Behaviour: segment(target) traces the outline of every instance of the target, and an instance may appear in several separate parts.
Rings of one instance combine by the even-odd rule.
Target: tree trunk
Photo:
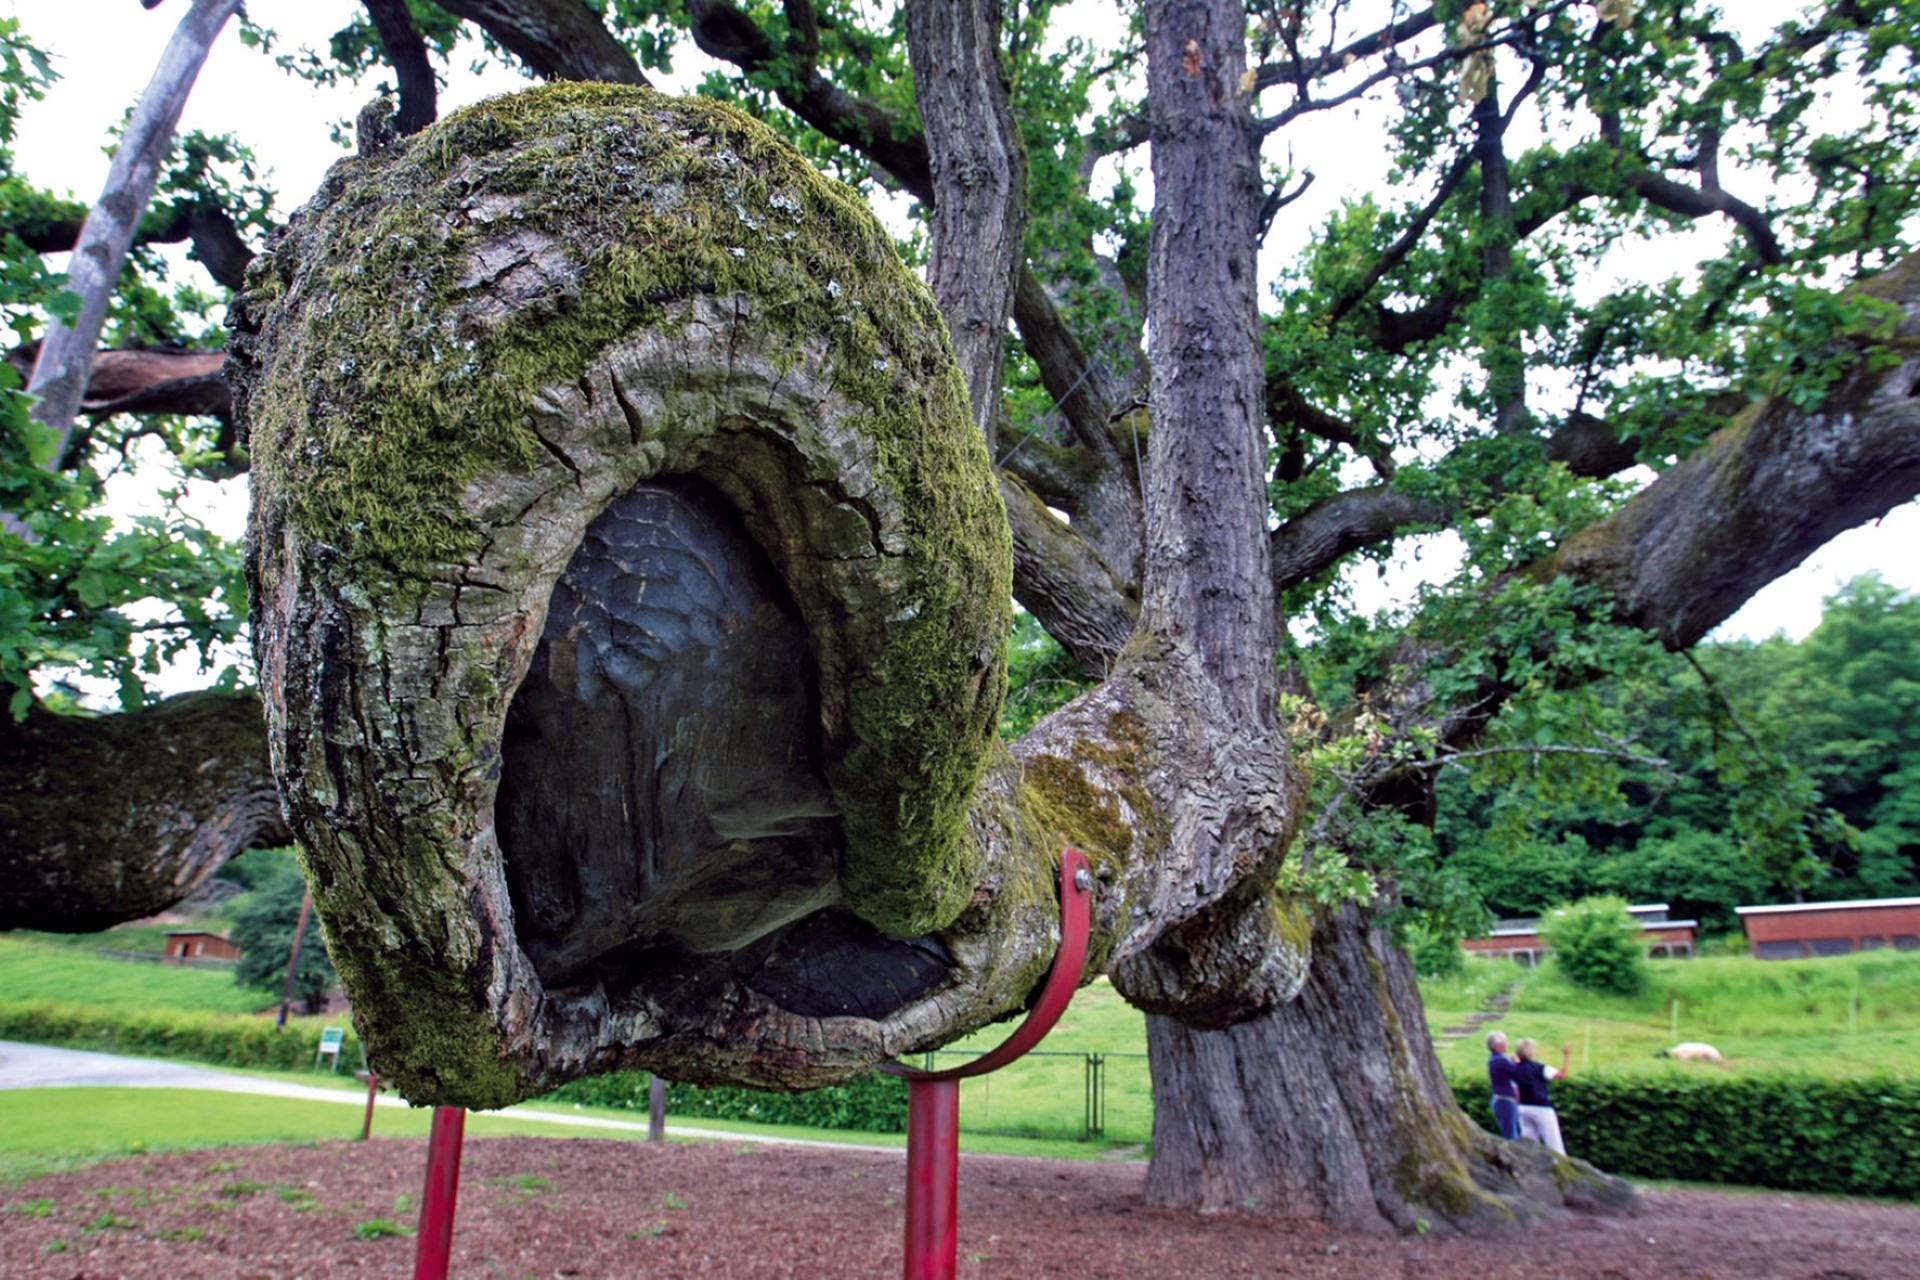
[[[268,763],[258,695],[205,692],[179,696],[138,712],[98,717],[61,716],[34,707],[22,723],[0,716],[0,927],[90,931],[155,913],[181,901],[228,858],[249,847],[286,844],[290,839]]]
[[[1419,1231],[1439,1228],[1483,1235],[1526,1224],[1562,1206],[1590,1210],[1630,1209],[1634,1195],[1626,1183],[1531,1143],[1506,1143],[1476,1126],[1457,1106],[1433,1050],[1410,964],[1379,925],[1378,913],[1349,907],[1314,914],[1311,971],[1298,999],[1225,1030],[1199,1030],[1167,1016],[1149,1016],[1148,1033],[1155,1106],[1154,1149],[1144,1192],[1151,1203],[1210,1211],[1240,1210],[1283,1217],[1315,1217],[1349,1229]]]

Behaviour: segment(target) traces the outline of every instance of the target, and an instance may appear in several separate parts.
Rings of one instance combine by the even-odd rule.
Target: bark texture
[[[1020,1008],[1056,946],[1053,870],[1062,844],[1086,849],[1103,876],[1096,964],[1143,947],[1169,923],[1236,889],[1289,818],[1289,775],[1228,731],[1222,694],[1190,655],[1163,653],[1046,724],[1011,758],[994,746],[1011,563],[1004,514],[935,308],[856,201],[738,112],[631,90],[564,86],[472,107],[381,156],[347,162],[260,263],[237,309],[230,372],[254,455],[253,620],[277,773],[310,861],[316,904],[376,1063],[415,1098],[491,1107],[615,1065],[656,1066],[676,1077],[803,1088],[962,1033]],[[705,600],[645,558],[738,535],[763,555],[805,633],[807,733],[778,718],[685,743],[703,753],[750,736],[791,782],[792,804],[732,803],[722,771],[683,770],[674,723],[700,691],[671,693],[647,665],[686,648],[643,610],[661,606],[713,653],[778,602],[754,589]],[[608,880],[623,838],[550,841],[600,789],[551,779],[589,768],[593,744],[565,741],[566,700],[602,678],[627,704],[670,708],[645,734],[625,712],[600,746],[637,772],[633,797],[704,806],[712,820],[631,832],[638,880]],[[630,543],[614,529],[643,487],[690,478],[713,491],[716,532]],[[797,871],[784,885],[741,874],[776,845]],[[1267,998],[1301,975],[1299,955],[1264,963]],[[606,849],[568,867],[557,848]]]
[[[1002,356],[1026,221],[1026,163],[1000,67],[998,0],[909,0],[905,17],[916,92],[927,134],[936,194],[928,284],[940,304],[968,390],[975,423],[991,446],[1000,406]]]
[[[185,899],[215,868],[245,848],[286,844],[290,838],[264,748],[260,700],[256,695],[206,692],[179,696],[139,712],[93,718],[55,715],[34,707],[23,722],[0,719],[0,927],[91,931],[152,914]]]
[[[1506,1143],[1479,1129],[1460,1111],[1435,1059],[1410,963],[1370,915],[1350,906],[1314,916],[1312,970],[1298,999],[1271,1014],[1219,1031],[1201,1031],[1167,1016],[1149,1016],[1149,1047],[1156,1094],[1154,1153],[1145,1190],[1148,1202],[1188,1208],[1311,1217],[1356,1229],[1426,1230],[1436,1227],[1483,1235],[1522,1226],[1559,1208],[1619,1210],[1632,1207],[1632,1189],[1580,1161],[1555,1156],[1537,1143]]]
[[[176,30],[115,151],[105,190],[80,232],[68,268],[71,290],[81,297],[81,308],[72,326],[50,319],[27,391],[40,399],[31,411],[33,419],[54,436],[46,455],[55,462],[65,455],[65,444],[88,382],[90,366],[122,266],[165,161],[179,116],[212,44],[229,18],[241,8],[240,0],[196,0]]]
[[[1146,21],[1155,200],[1149,294],[1153,430],[1146,478],[1147,542],[1139,636],[1120,660],[1123,673],[1138,662],[1144,679],[1177,667],[1195,687],[1193,733],[1180,754],[1200,765],[1168,812],[1176,848],[1201,848],[1222,873],[1215,892],[1176,911],[1157,945],[1126,957],[1113,973],[1115,984],[1136,1006],[1221,1026],[1255,1015],[1298,991],[1304,936],[1274,904],[1270,887],[1292,837],[1304,778],[1294,768],[1276,714],[1276,628],[1266,534],[1265,446],[1255,267],[1259,194],[1258,154],[1248,101],[1238,88],[1244,69],[1244,10],[1229,0],[1150,5]]]

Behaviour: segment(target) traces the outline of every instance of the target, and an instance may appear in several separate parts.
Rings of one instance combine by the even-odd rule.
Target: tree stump
[[[996,737],[1012,572],[1005,514],[934,304],[861,203],[740,112],[611,85],[565,85],[480,104],[388,150],[345,161],[254,267],[234,312],[229,373],[253,457],[252,622],[275,768],[329,945],[379,1070],[416,1101],[495,1107],[611,1066],[657,1066],[676,1078],[802,1087],[837,1078],[1018,1001],[1023,985],[953,1009],[951,925],[993,898],[996,931],[1045,935],[1053,908],[1044,866],[989,876],[967,812]],[[1035,957],[1011,947],[1030,985]]]

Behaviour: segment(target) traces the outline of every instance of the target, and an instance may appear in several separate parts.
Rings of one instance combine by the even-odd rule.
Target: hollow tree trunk
[[[416,1100],[494,1107],[594,1071],[641,1065],[684,1079],[795,1087],[826,1083],[1020,1010],[1055,950],[1054,868],[1063,844],[1087,851],[1101,880],[1093,963],[1120,960],[1219,902],[1219,929],[1184,949],[1218,964],[1151,970],[1164,999],[1202,991],[1215,1016],[1291,994],[1305,965],[1259,892],[1294,824],[1298,778],[1275,726],[1221,669],[1260,646],[1208,647],[1192,619],[1140,640],[1109,682],[1007,751],[995,742],[1012,564],[1004,510],[936,309],[864,209],[754,122],[724,107],[604,86],[563,86],[471,107],[389,150],[344,163],[257,266],[235,308],[229,372],[254,459],[250,598],[275,769],[308,858],[317,911],[374,1061]],[[1257,593],[1266,568],[1236,557],[1172,576],[1171,600],[1205,593],[1191,573],[1236,573]]]
[[[1527,1223],[1559,1207],[1621,1210],[1633,1202],[1628,1184],[1534,1144],[1504,1142],[1474,1125],[1457,1106],[1432,1047],[1410,964],[1378,925],[1377,914],[1350,907],[1314,915],[1311,970],[1298,999],[1225,1030],[1201,1031],[1167,1016],[1149,1016],[1148,1035],[1155,1103],[1154,1150],[1145,1187],[1149,1202],[1211,1211],[1244,1210],[1277,1216],[1311,1216],[1353,1229],[1417,1231],[1436,1227],[1484,1235]]]
[[[22,723],[0,715],[0,929],[31,928],[84,932],[149,915],[180,902],[229,857],[251,846],[284,844],[290,839],[268,763],[259,696],[208,692],[178,696],[141,711],[95,718],[55,715],[34,707]]]

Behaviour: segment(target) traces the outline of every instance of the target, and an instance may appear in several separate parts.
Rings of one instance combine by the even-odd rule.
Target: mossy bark
[[[1630,1211],[1634,1195],[1626,1183],[1531,1143],[1502,1141],[1475,1126],[1456,1105],[1432,1048],[1410,965],[1371,913],[1348,907],[1313,916],[1313,968],[1298,999],[1225,1030],[1201,1030],[1159,1014],[1147,1020],[1155,1100],[1154,1152],[1145,1190],[1150,1202],[1180,1207],[1316,1218],[1354,1229],[1499,1234],[1567,1210]]]
[[[62,716],[33,707],[23,722],[0,716],[0,929],[27,928],[85,932],[153,914],[179,902],[231,856],[251,846],[285,844],[289,839],[267,757],[260,701],[253,693],[204,692],[175,697],[138,712],[98,717]]]
[[[253,621],[277,772],[306,852],[320,918],[375,1062],[416,1100],[494,1107],[599,1069],[646,1065],[682,1079],[799,1087],[827,1082],[1019,1011],[1055,947],[1054,867],[1063,843],[1086,843],[1104,878],[1096,956],[1117,961],[1145,948],[1167,925],[1238,889],[1285,850],[1294,778],[1277,733],[1240,716],[1190,641],[1142,646],[1099,693],[1047,724],[1011,757],[994,746],[1011,579],[1006,518],[934,305],[860,205],[753,122],[726,108],[602,86],[562,86],[466,109],[392,151],[347,162],[259,263],[237,308],[230,371],[254,456]],[[595,569],[589,530],[638,488],[688,479],[716,494],[722,518],[765,557],[806,638],[823,793],[831,798],[830,881],[802,886],[813,916],[769,910],[734,875],[709,875],[686,907],[768,926],[654,928],[583,949],[520,933],[509,840],[537,839],[539,823],[502,823],[503,736],[530,671],[564,691],[582,670],[573,632],[551,626],[555,594],[622,577]],[[1285,949],[1259,984],[1215,974],[1247,999],[1282,999],[1303,965]],[[877,966],[889,978],[848,991],[844,1012],[806,974]],[[663,874],[705,874],[668,849]]]

